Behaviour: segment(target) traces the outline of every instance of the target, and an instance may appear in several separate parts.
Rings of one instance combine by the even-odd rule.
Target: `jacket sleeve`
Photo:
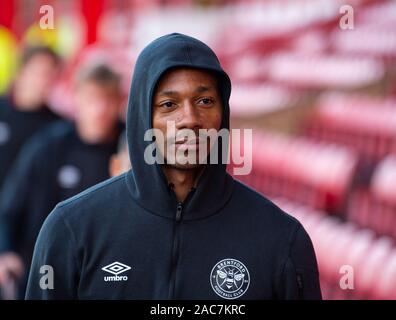
[[[321,300],[322,298],[319,279],[319,275],[317,262],[313,246],[309,236],[301,224],[298,223],[297,229],[291,242],[290,245],[288,257],[282,267],[279,286],[279,298],[285,300]]]
[[[14,250],[17,246],[18,237],[25,227],[29,228],[26,215],[28,214],[34,198],[34,192],[37,192],[37,183],[42,182],[47,171],[49,163],[48,154],[52,154],[47,150],[51,140],[57,133],[62,134],[67,125],[62,122],[57,123],[44,128],[32,136],[23,146],[19,152],[15,162],[2,185],[0,193],[0,252]]]
[[[65,300],[77,299],[77,290],[80,272],[77,261],[76,248],[76,242],[71,228],[63,216],[62,208],[56,207],[47,218],[43,225],[36,242],[28,282],[25,299],[30,300],[50,300],[67,299]]]
[[[37,146],[34,140],[32,143],[28,143],[24,146],[19,154],[15,163],[12,167],[3,184],[0,194],[0,252],[12,250],[15,250],[16,230],[17,226],[24,225],[24,221],[29,194],[34,176],[36,152]]]

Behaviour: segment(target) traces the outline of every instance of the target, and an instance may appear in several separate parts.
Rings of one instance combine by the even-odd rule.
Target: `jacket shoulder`
[[[295,232],[302,224],[295,218],[280,208],[273,202],[266,197],[250,187],[235,179],[234,192],[234,197],[237,203],[245,208],[243,211],[245,215],[247,214],[256,221],[261,221],[267,225],[276,226],[282,228],[293,229]]]
[[[93,186],[79,193],[78,194],[59,203],[56,207],[60,208],[64,211],[73,211],[79,208],[85,208],[89,207],[94,209],[99,208],[104,204],[109,202],[114,203],[116,199],[122,196],[123,190],[126,189],[126,184],[125,179],[127,172],[120,175],[109,179],[108,179]]]

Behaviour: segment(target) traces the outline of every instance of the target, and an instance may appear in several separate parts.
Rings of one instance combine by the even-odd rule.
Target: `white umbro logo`
[[[118,275],[127,271],[131,269],[131,267],[122,263],[118,262],[114,262],[102,268],[103,271],[113,274],[115,276],[106,276],[104,277],[104,281],[127,281],[129,277],[125,276],[118,276]]]

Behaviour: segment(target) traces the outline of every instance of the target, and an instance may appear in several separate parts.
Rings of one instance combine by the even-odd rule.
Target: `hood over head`
[[[127,116],[127,138],[132,169],[127,173],[127,184],[133,199],[142,207],[154,214],[174,219],[178,202],[173,190],[169,186],[159,164],[147,164],[144,159],[144,150],[153,142],[144,140],[144,135],[147,130],[152,128],[152,99],[156,85],[163,74],[168,70],[179,67],[188,67],[211,71],[217,76],[223,108],[221,128],[229,129],[229,101],[231,90],[231,83],[229,77],[222,68],[216,55],[206,44],[192,37],[177,33],[172,33],[156,39],[143,49],[136,62],[129,96]],[[183,219],[188,220],[201,218],[214,214],[222,208],[231,196],[233,184],[233,180],[226,172],[226,165],[220,162],[219,164],[206,164],[200,177],[195,191],[186,203],[183,210]],[[221,148],[221,140],[218,147]],[[221,159],[221,151],[218,158]]]

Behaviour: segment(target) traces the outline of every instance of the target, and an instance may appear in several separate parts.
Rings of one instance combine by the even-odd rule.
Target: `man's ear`
[[[109,164],[109,172],[111,177],[117,176],[118,175],[122,173],[121,170],[121,162],[117,154],[111,156]]]

